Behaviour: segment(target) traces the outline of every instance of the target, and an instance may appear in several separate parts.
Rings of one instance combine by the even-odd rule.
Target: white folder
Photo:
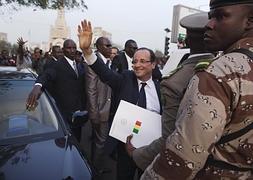
[[[125,143],[126,143],[126,139],[129,135],[133,134],[133,137],[131,142],[135,148],[137,148],[150,144],[152,141],[161,137],[161,115],[156,113],[140,107],[136,105],[129,103],[125,101],[121,100],[118,108],[114,118],[112,124],[109,134],[111,136]]]

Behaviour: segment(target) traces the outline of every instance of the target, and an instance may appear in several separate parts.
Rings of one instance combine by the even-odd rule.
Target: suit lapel
[[[134,92],[132,96],[133,96],[134,105],[135,103],[136,105],[138,100],[139,94],[139,90],[137,78],[134,73],[133,71],[133,82]]]
[[[123,61],[124,65],[128,71],[128,68],[129,70],[127,58],[125,52],[124,55],[124,59],[126,60]]]
[[[67,70],[65,71],[69,73],[73,75],[71,76],[74,76],[76,79],[77,77],[77,76],[75,72],[71,66],[65,58],[63,58],[62,61],[64,65],[64,68]]]
[[[77,64],[77,68],[79,76],[79,77],[83,75],[85,73],[84,64],[83,63],[79,63]]]

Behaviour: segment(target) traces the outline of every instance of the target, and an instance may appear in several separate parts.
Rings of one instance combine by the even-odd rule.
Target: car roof
[[[27,68],[25,69],[17,69],[17,67],[9,66],[0,66],[0,78],[1,80],[5,79],[22,80],[36,80],[36,76],[37,76],[32,70]]]

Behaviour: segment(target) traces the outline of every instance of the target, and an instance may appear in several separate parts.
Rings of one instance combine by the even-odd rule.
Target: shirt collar
[[[69,58],[65,56],[64,56],[67,61],[72,64],[73,64],[73,61],[75,60],[72,60]]]
[[[97,50],[97,52],[102,59],[105,64],[108,62],[106,61],[110,59],[105,58],[104,55],[103,55],[99,52]]]
[[[74,61],[75,63],[75,60],[72,60],[65,56],[64,56],[67,61],[73,69],[75,68],[73,64]]]
[[[56,59],[53,55],[52,58],[54,61],[58,61],[57,58]]]
[[[141,85],[142,82],[148,83],[147,84],[148,87],[152,87],[153,83],[152,77],[147,81],[140,81],[142,80],[137,79],[138,85],[138,86],[142,86]]]
[[[126,52],[124,52],[126,57],[128,61],[132,63],[132,58],[128,56]]]

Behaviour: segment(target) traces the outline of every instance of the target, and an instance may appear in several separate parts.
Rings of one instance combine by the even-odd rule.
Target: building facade
[[[7,42],[8,41],[7,37],[7,33],[0,32],[0,41],[6,41]]]
[[[70,38],[70,29],[67,25],[65,18],[65,13],[64,8],[62,8],[58,10],[57,18],[53,27],[52,25],[50,29],[49,46],[51,43],[52,47],[54,45],[58,45],[62,47],[64,40]]]

